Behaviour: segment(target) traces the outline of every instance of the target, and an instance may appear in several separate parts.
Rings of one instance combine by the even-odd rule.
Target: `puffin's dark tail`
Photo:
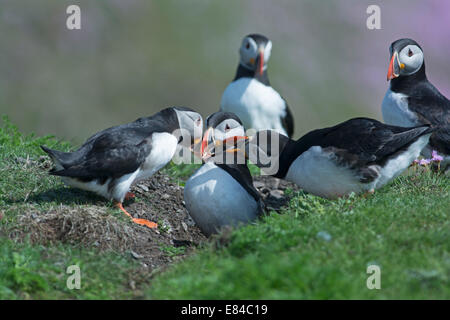
[[[50,170],[50,173],[61,170],[65,168],[65,164],[64,160],[63,160],[66,155],[66,153],[60,151],[54,150],[51,149],[41,145],[41,149],[49,155],[53,162],[55,166],[54,168]]]
[[[418,126],[409,128],[402,128],[403,132],[396,134],[396,138],[392,141],[395,151],[404,150],[423,136],[427,135],[431,135],[436,129],[436,128],[428,124]]]

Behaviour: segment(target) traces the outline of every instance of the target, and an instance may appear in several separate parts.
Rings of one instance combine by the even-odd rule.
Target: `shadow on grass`
[[[61,186],[60,187],[31,195],[29,197],[25,197],[21,199],[13,199],[6,200],[6,204],[14,204],[23,203],[36,204],[40,205],[46,203],[53,203],[69,205],[106,205],[109,201],[102,197],[90,192],[73,188]]]

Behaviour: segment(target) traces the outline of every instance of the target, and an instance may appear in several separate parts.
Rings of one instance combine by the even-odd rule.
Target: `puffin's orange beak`
[[[210,133],[212,129],[211,127],[207,129],[203,136],[203,137],[200,150],[201,157],[203,157],[206,151],[208,144],[208,138]]]
[[[259,60],[258,71],[261,76],[263,74],[264,60],[264,53],[263,49],[260,49],[259,52]]]
[[[235,146],[234,148],[226,149],[225,148],[225,152],[230,153],[235,153],[241,151],[241,150],[238,145],[238,141],[243,140],[245,141],[249,139],[249,137],[247,136],[233,136],[220,141],[215,142],[216,146],[221,145],[225,145],[225,146],[229,145],[231,146]]]
[[[398,77],[400,73],[400,69],[402,69],[405,67],[403,63],[400,63],[400,62],[397,51],[396,53],[395,51],[392,56],[389,64],[387,77],[387,81],[389,81],[393,79]]]

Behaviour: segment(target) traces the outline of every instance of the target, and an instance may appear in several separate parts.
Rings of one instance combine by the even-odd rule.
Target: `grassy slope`
[[[439,177],[426,173],[398,178],[395,182],[368,198],[356,197],[334,201],[323,200],[317,197],[300,194],[292,200],[289,207],[281,215],[273,214],[256,224],[236,231],[227,237],[228,245],[224,247],[212,247],[176,266],[155,281],[148,295],[154,298],[180,298],[291,299],[388,298],[450,298],[450,207],[448,178]],[[381,267],[381,290],[368,290],[366,286],[366,267],[374,263]]]
[[[148,298],[388,298],[450,298],[450,214],[449,179],[426,172],[417,173],[412,170],[372,196],[365,198],[357,196],[335,201],[330,201],[299,193],[281,215],[272,214],[257,223],[223,235],[220,239],[202,249],[199,253],[158,276],[150,284],[147,276],[135,272],[138,268],[137,263],[129,257],[112,252],[100,253],[93,249],[60,244],[53,246],[33,245],[27,242],[19,244],[6,239],[5,235],[13,224],[18,210],[27,209],[28,204],[18,202],[33,190],[51,190],[62,186],[60,181],[28,166],[24,168],[17,161],[18,157],[38,160],[41,153],[38,147],[42,143],[65,150],[70,146],[50,138],[23,137],[14,127],[7,124],[0,128],[0,210],[5,216],[0,222],[0,298],[132,298],[144,295]],[[66,266],[78,263],[83,271],[82,290],[66,290]],[[381,265],[381,290],[367,290],[366,285],[366,267],[370,264]],[[170,166],[166,171],[176,177],[185,177],[193,168]],[[35,210],[47,210],[57,202],[39,205]],[[130,281],[136,282],[137,290],[132,290],[129,285]]]
[[[0,214],[4,215],[0,222],[0,299],[41,298],[47,299],[62,298],[104,299],[117,298],[129,298],[139,296],[140,292],[131,290],[129,284],[130,276],[138,267],[136,262],[129,257],[112,252],[100,253],[95,249],[76,247],[64,244],[58,244],[53,246],[33,245],[28,241],[20,244],[7,239],[7,235],[13,227],[17,225],[16,216],[23,210],[38,210],[45,211],[58,206],[57,202],[46,202],[32,205],[22,201],[30,194],[62,187],[62,183],[58,179],[48,176],[42,169],[38,169],[33,166],[24,166],[23,162],[27,159],[37,161],[42,154],[38,145],[44,144],[63,150],[69,148],[69,144],[58,141],[51,137],[38,138],[33,136],[22,136],[14,126],[5,121],[2,126],[0,121]],[[81,267],[82,286],[81,290],[69,290],[66,286],[67,276],[66,271],[67,267],[76,263]],[[137,273],[134,277],[141,277]]]

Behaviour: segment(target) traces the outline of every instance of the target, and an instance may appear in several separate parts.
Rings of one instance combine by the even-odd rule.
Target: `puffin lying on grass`
[[[184,198],[188,212],[204,234],[209,235],[216,233],[225,226],[234,226],[252,221],[263,213],[263,205],[261,197],[253,185],[253,181],[244,156],[239,159],[236,147],[244,138],[244,129],[240,120],[235,114],[227,112],[217,112],[207,118],[207,130],[204,135],[201,148],[201,154],[205,162],[186,182],[184,190]]]
[[[201,137],[203,123],[201,115],[189,108],[183,107],[171,107],[163,110],[150,117],[140,118],[133,122],[109,128],[97,133],[91,137],[77,150],[73,152],[62,152],[42,146],[41,147],[52,159],[55,167],[48,173],[61,177],[64,182],[70,186],[96,193],[108,199],[114,200],[117,207],[130,217],[132,216],[123,208],[122,203],[127,196],[134,196],[128,192],[132,184],[137,181],[148,178],[167,164],[173,158],[178,144],[184,139],[175,135],[177,130],[187,130],[191,138],[190,145],[194,142],[195,137]],[[131,218],[134,222],[154,229],[158,224],[145,219]]]
[[[413,162],[428,143],[434,129],[427,125],[407,128],[387,125],[376,120],[365,118],[355,118],[332,127],[311,131],[296,141],[290,139],[271,130],[261,131],[250,138],[247,148],[251,161],[263,169],[261,170],[275,177],[293,182],[306,191],[312,194],[327,198],[335,198],[353,193],[367,192],[373,193],[375,189],[380,188],[399,175]],[[270,165],[260,160],[263,158],[271,159],[275,166],[271,165],[272,172],[267,172],[264,168]]]
[[[432,135],[428,145],[421,153],[427,158],[439,156],[441,170],[445,170],[450,167],[450,101],[437,90],[428,80],[425,71],[424,55],[422,49],[418,43],[410,39],[399,39],[391,44],[390,49],[390,62],[387,77],[387,79],[391,83],[382,103],[382,112],[384,121],[388,124],[402,126],[416,126],[422,124],[430,124],[438,128]]]
[[[292,137],[294,129],[294,121],[290,110],[285,100],[270,85],[267,72],[267,64],[271,55],[272,43],[267,37],[259,34],[250,34],[243,39],[240,49],[240,59],[235,78],[227,87],[224,92],[221,101],[220,110],[226,112],[234,112],[242,121],[245,129],[253,129],[258,130],[272,129],[290,137]]]

